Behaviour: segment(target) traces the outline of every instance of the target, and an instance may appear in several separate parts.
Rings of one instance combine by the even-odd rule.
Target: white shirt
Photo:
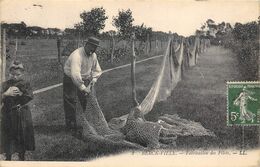
[[[64,68],[64,73],[69,76],[77,87],[81,90],[85,89],[86,87],[83,80],[88,79],[92,77],[93,79],[93,83],[94,81],[95,83],[102,73],[101,67],[100,66],[98,62],[96,54],[94,53],[90,56],[86,55],[84,48],[85,47],[80,47],[71,53],[69,57],[65,63]]]

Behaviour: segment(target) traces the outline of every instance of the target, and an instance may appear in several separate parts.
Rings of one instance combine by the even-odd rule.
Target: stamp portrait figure
[[[245,121],[251,121],[253,122],[255,116],[256,115],[247,109],[248,100],[256,101],[258,100],[250,96],[250,93],[247,89],[246,91],[246,87],[243,87],[243,89],[241,93],[239,95],[235,100],[234,103],[234,105],[239,106],[240,113],[240,117],[238,118],[243,122],[241,123],[245,123]]]

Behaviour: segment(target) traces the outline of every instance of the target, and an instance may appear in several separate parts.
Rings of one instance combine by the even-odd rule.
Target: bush
[[[70,41],[66,44],[65,45],[61,53],[62,56],[69,56],[77,47],[76,41]]]
[[[259,46],[259,42],[257,36],[257,30],[259,27],[259,23],[255,22],[251,22],[249,23],[244,24],[238,23],[236,23],[234,28],[232,32],[225,35],[223,39],[223,45],[227,48],[228,48],[232,49],[234,53],[236,53],[238,59],[240,71],[244,80],[252,81],[258,79],[258,64]]]
[[[238,23],[236,23],[232,33],[233,33],[235,39],[244,41],[247,40],[257,40],[257,36],[258,26],[257,22],[251,22],[249,23],[244,24]]]

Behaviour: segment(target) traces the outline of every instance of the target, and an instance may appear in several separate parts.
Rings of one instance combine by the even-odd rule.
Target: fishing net
[[[125,140],[125,136],[119,131],[115,130],[113,130],[109,127],[107,122],[98,103],[95,92],[94,87],[90,88],[92,89],[91,93],[87,96],[86,97],[87,103],[85,111],[81,111],[80,113],[80,117],[82,118],[81,124],[83,128],[83,130],[81,138],[82,139],[87,142],[92,142],[97,143],[102,147],[103,144],[108,145],[112,148],[116,147],[134,149],[142,149],[143,147],[137,144],[129,142]]]
[[[159,74],[148,93],[142,102],[138,107],[142,111],[144,115],[145,114],[149,113],[152,109],[155,103],[158,102],[166,100],[171,94],[172,90],[176,87],[177,83],[181,80],[182,71],[182,67],[184,55],[184,49],[183,40],[175,50],[172,40],[170,39],[165,53],[163,57],[163,60],[161,65]],[[126,122],[127,115],[124,115],[118,118],[113,118],[110,122],[110,126],[114,128],[119,127],[117,128],[122,128]],[[195,51],[198,46],[197,40],[195,40],[194,45],[192,51],[189,50],[189,53],[186,58],[190,63],[189,66],[191,66],[190,64],[195,64]],[[115,124],[119,124],[120,125],[115,125]]]
[[[199,39],[195,37],[193,44],[189,46],[189,48],[184,49],[184,44],[183,40],[175,47],[173,40],[169,39],[166,51],[165,52],[158,77],[157,77],[147,95],[139,105],[130,111],[130,114],[124,115],[120,117],[111,119],[108,124],[98,103],[95,93],[94,88],[89,96],[86,97],[87,103],[86,109],[83,113],[83,137],[88,138],[91,136],[97,138],[101,138],[112,143],[116,143],[131,148],[143,148],[145,147],[158,148],[162,146],[174,146],[177,136],[213,136],[215,134],[206,129],[199,123],[179,118],[177,115],[164,115],[159,117],[157,122],[146,121],[143,116],[151,111],[156,103],[162,101],[167,100],[173,90],[181,79],[183,71],[183,66],[190,66],[195,65],[199,52]]]

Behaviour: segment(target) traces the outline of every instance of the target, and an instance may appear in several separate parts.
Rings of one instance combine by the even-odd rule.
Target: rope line
[[[33,91],[34,96],[36,94],[37,94],[53,89],[59,87],[63,85],[63,83],[58,83],[60,84],[57,84],[45,87],[46,88],[43,88]],[[116,67],[109,69],[103,71],[103,73],[105,73],[115,70],[127,67],[131,65],[130,63],[128,64],[127,64]],[[150,60],[158,58],[164,56],[162,55],[159,55],[155,56],[141,60],[136,62],[136,64],[144,62]]]

